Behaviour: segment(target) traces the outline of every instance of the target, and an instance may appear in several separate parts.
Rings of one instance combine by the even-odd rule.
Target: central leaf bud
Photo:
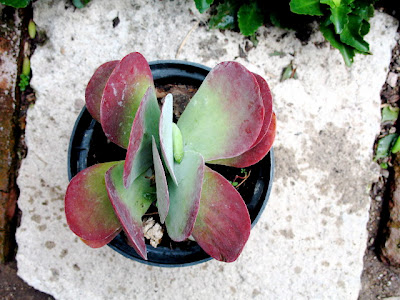
[[[173,150],[174,160],[178,163],[180,163],[182,160],[184,155],[183,146],[183,138],[180,130],[178,126],[174,123],[172,125],[172,132],[173,146]]]

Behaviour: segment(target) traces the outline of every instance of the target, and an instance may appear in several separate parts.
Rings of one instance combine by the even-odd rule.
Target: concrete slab
[[[36,89],[37,103],[29,111],[26,133],[29,151],[21,169],[18,182],[21,189],[19,205],[23,213],[22,223],[17,233],[19,275],[31,285],[60,299],[160,299],[210,299],[324,299],[357,299],[360,287],[360,276],[367,235],[366,228],[369,204],[368,188],[379,172],[371,161],[374,139],[379,130],[380,108],[379,92],[385,80],[398,25],[391,17],[377,12],[372,21],[372,30],[367,39],[371,44],[372,56],[357,56],[353,68],[345,67],[339,52],[330,48],[320,33],[315,33],[305,47],[292,34],[276,28],[260,29],[261,38],[258,47],[250,51],[246,58],[240,58],[238,45],[245,46],[245,38],[229,31],[225,33],[195,26],[200,18],[191,1],[94,1],[85,9],[75,10],[62,1],[41,0],[34,4],[35,23],[46,31],[49,39],[45,45],[37,49],[32,59],[33,78],[31,84]],[[278,132],[276,144],[276,177],[270,201],[260,221],[252,231],[249,241],[237,263],[225,264],[214,261],[182,269],[161,269],[129,261],[107,248],[94,250],[87,247],[67,229],[63,208],[63,196],[68,182],[66,169],[68,140],[75,120],[84,102],[84,88],[94,69],[106,60],[119,59],[129,52],[140,51],[148,60],[173,59],[183,39],[195,27],[177,58],[213,66],[220,61],[237,60],[267,79],[273,91],[275,108],[278,118]],[[279,82],[281,71],[292,61],[297,68],[299,79]],[[275,51],[284,51],[286,56],[269,56]],[[113,29],[113,19],[118,16],[120,24]]]

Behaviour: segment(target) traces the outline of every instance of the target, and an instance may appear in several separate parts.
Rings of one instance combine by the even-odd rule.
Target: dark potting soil
[[[218,172],[235,185],[238,191],[247,204],[251,201],[254,191],[260,170],[260,166],[253,166],[243,169],[224,166],[207,164],[207,166]],[[89,152],[87,164],[89,166],[99,163],[114,160],[125,160],[126,150],[109,141],[104,134],[99,123],[96,123],[94,129]],[[178,120],[191,98],[197,92],[197,87],[188,85],[174,85],[169,84],[165,85],[156,86],[156,92],[160,107],[163,103],[163,98],[170,92],[174,98],[173,110],[174,114],[174,123]],[[179,248],[184,250],[192,247],[195,242],[189,240],[182,242],[175,242],[170,239],[167,233],[165,225],[160,223],[159,216],[155,204],[152,204],[143,218],[147,218],[151,217],[162,226],[164,234],[159,246],[163,246],[173,249]],[[125,239],[127,241],[125,234],[121,232]],[[148,239],[145,244],[149,244]]]

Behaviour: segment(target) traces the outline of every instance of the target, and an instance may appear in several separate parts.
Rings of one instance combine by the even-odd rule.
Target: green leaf
[[[349,23],[348,15],[351,11],[350,7],[346,6],[338,6],[340,7],[335,7],[331,8],[331,12],[332,14],[330,17],[331,22],[334,24],[335,30],[336,33],[339,34],[343,31],[344,27]]]
[[[26,76],[29,76],[31,71],[30,64],[30,59],[28,57],[24,57],[22,67],[22,74]]]
[[[206,161],[224,158],[234,157],[248,150],[256,141],[264,121],[263,109],[264,107],[260,92],[260,88],[255,76],[239,63],[231,61],[220,63],[210,71],[197,92],[192,98],[179,119],[177,124],[182,133],[185,151],[189,148],[202,154]]]
[[[218,173],[207,167],[205,168],[203,183],[201,194],[200,206],[192,235],[204,251],[214,258],[220,261],[231,262],[237,259],[247,241],[250,234],[251,222],[247,208],[241,196],[228,180]]]
[[[194,0],[195,2],[196,7],[199,11],[200,13],[204,13],[205,11],[209,9],[214,0]]]
[[[145,259],[147,259],[147,255],[142,226],[142,217],[147,211],[154,199],[155,187],[151,185],[151,182],[149,178],[152,175],[151,168],[137,178],[128,189],[125,189],[123,182],[123,171],[124,165],[122,161],[108,170],[104,177],[108,195],[113,208],[119,220],[128,239],[138,254]]]
[[[237,12],[237,5],[236,5],[229,1],[225,1],[227,2],[220,3],[217,7],[217,13],[210,18],[209,24],[210,28],[225,29],[233,29],[235,26],[235,16]]]
[[[158,128],[160,117],[160,111],[154,89],[149,87],[144,96],[137,111],[135,119],[133,123],[127,151],[124,169],[124,184],[127,189],[136,178],[150,167],[153,165],[153,158],[151,150],[152,148],[152,136],[154,136],[158,145],[159,141],[159,132]]]
[[[158,214],[159,212],[160,221],[163,225],[164,221],[165,223],[165,219],[168,214],[170,202],[169,198],[168,187],[165,171],[162,163],[160,155],[158,151],[154,136],[152,136],[152,150],[154,166],[155,179],[156,183],[157,202]]]
[[[138,52],[134,52],[127,55],[117,64],[108,79],[103,91],[100,107],[100,119],[103,130],[107,138],[111,141],[124,148],[128,147],[132,125],[137,111],[143,97],[149,87],[155,91],[153,77],[148,63],[144,57]],[[151,145],[151,138],[148,137],[149,145]]]
[[[368,35],[368,33],[370,29],[370,25],[367,21],[363,20],[360,31],[360,34],[363,38],[367,33]]]
[[[330,6],[331,8],[336,7],[350,5],[355,0],[321,0],[320,3],[322,4],[326,4]]]
[[[172,125],[172,132],[173,146],[173,150],[174,160],[178,163],[180,163],[182,160],[184,155],[183,144],[183,138],[180,130],[178,126],[174,123]]]
[[[182,161],[180,164],[175,163],[174,168],[178,184],[177,186],[170,177],[168,180],[170,207],[165,223],[167,228],[168,234],[173,241],[182,241],[188,238],[192,233],[193,227],[195,223],[200,204],[205,166],[203,157],[199,153],[192,151],[186,151]]]
[[[392,147],[399,135],[394,133],[392,134],[390,134],[384,137],[379,140],[377,145],[375,158],[374,159],[375,161],[381,158],[389,157]]]
[[[400,138],[397,138],[391,150],[392,153],[396,153],[400,151]]]
[[[29,4],[30,0],[0,0],[0,3],[5,5],[14,7],[15,8],[24,8]]]
[[[25,91],[27,86],[29,86],[30,80],[30,76],[28,75],[21,74],[20,77],[20,81],[18,85],[19,85],[21,91]]]
[[[281,82],[286,80],[290,78],[291,78],[293,71],[293,66],[291,62],[290,64],[286,66],[283,70],[280,80]]]
[[[339,40],[332,27],[327,25],[326,26],[327,22],[323,22],[325,23],[320,24],[320,30],[324,36],[326,40],[330,42],[332,46],[336,48],[340,51],[347,66],[351,66],[355,53],[354,49],[344,44]]]
[[[85,240],[104,240],[116,232],[121,226],[112,206],[107,192],[105,180],[105,173],[112,167],[119,163],[117,162],[108,162],[106,163],[96,164],[81,171],[71,180],[68,186],[65,197],[65,211],[67,223],[72,231],[77,235]]]
[[[397,120],[399,113],[399,107],[385,106],[382,110],[382,122],[395,121]]]
[[[345,27],[340,35],[340,40],[344,43],[350,46],[354,47],[354,48],[362,53],[364,53],[368,54],[369,52],[369,44],[365,41],[361,35],[363,20],[361,17],[353,15],[349,15],[349,21],[347,25]]]
[[[73,0],[73,2],[74,6],[78,8],[82,8],[86,6],[91,0]]]
[[[380,167],[383,169],[388,169],[388,163],[384,162],[380,164]]]
[[[331,0],[321,0],[320,3],[322,4],[326,4],[330,6],[331,7],[336,7],[340,5],[340,0],[339,1],[339,5],[337,5],[337,1]]]
[[[239,10],[238,13],[238,20],[239,28],[241,33],[246,36],[250,36],[254,34],[257,30],[263,23],[263,15],[256,2],[252,2],[254,3],[242,5]]]
[[[354,2],[354,8],[352,12],[354,14],[359,16],[365,20],[369,21],[368,20],[374,15],[374,9],[373,5],[369,2],[364,0],[359,0]]]
[[[290,3],[290,10],[294,13],[300,14],[311,15],[322,16],[323,14],[320,8],[320,1],[318,0],[291,0]]]
[[[162,156],[164,160],[165,165],[169,173],[176,184],[177,184],[176,178],[173,166],[174,164],[173,134],[173,98],[172,94],[168,94],[164,99],[164,103],[162,107],[161,114],[159,120],[159,133],[160,137],[159,142]]]
[[[36,35],[36,25],[33,20],[30,20],[28,26],[28,33],[31,39],[34,39]]]

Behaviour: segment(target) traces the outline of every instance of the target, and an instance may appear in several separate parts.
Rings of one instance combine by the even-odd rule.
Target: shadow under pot
[[[125,159],[126,150],[108,141],[103,132],[100,124],[92,118],[85,106],[77,119],[71,136],[68,154],[68,175],[70,180],[79,172],[92,165],[104,162],[121,160]],[[194,94],[210,70],[210,68],[199,64],[182,61],[161,61],[149,62],[157,92],[157,97],[162,98],[168,93],[172,93],[174,97],[174,118],[177,119],[190,99]],[[187,241],[178,243],[171,241],[164,230],[163,242],[155,248],[146,242],[148,260],[143,260],[128,243],[123,231],[107,245],[127,258],[149,265],[163,267],[177,267],[195,265],[210,260],[210,256],[194,241]],[[245,202],[249,211],[252,227],[256,224],[266,205],[271,191],[274,171],[274,156],[272,148],[267,156],[253,166],[246,168],[246,172],[251,174],[238,190]],[[236,175],[243,176],[241,169],[216,165],[207,165],[229,180],[233,180]]]

